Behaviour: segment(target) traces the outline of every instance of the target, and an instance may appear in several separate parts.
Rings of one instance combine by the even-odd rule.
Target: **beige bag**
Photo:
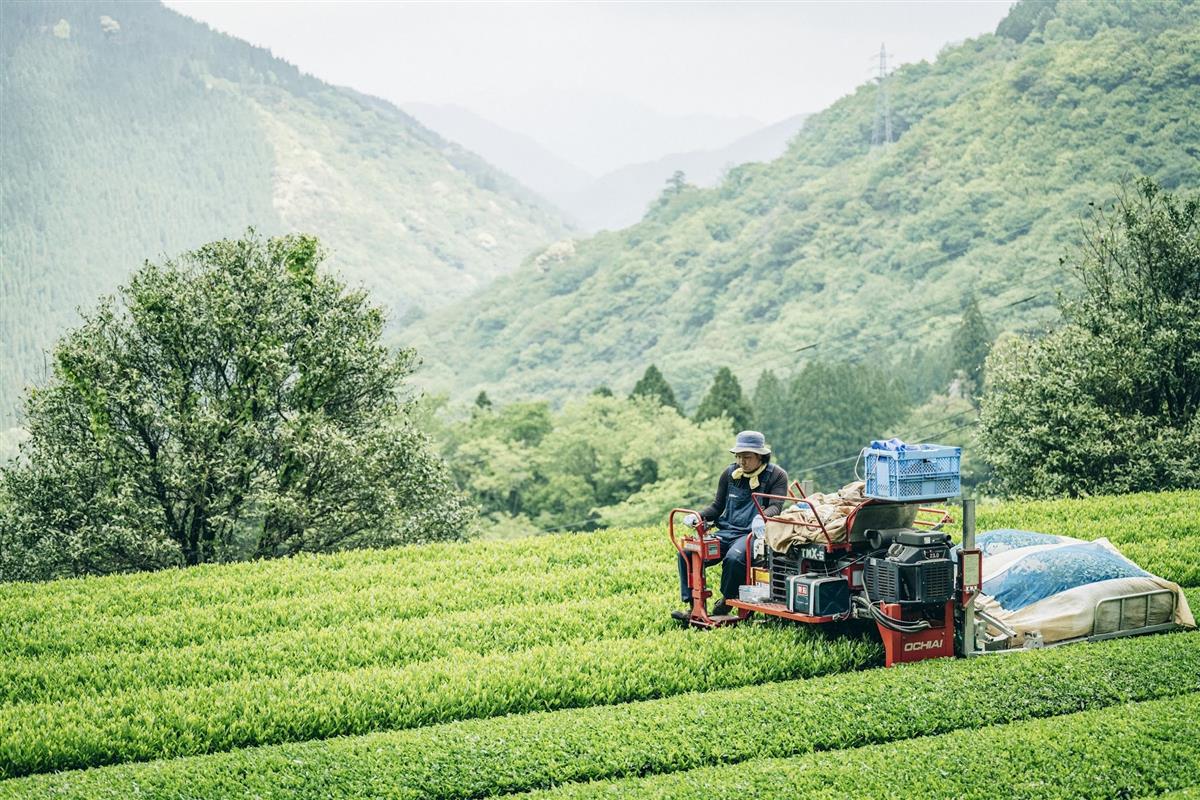
[[[826,537],[817,523],[818,515],[831,542],[836,543],[847,541],[846,520],[851,511],[864,501],[864,481],[856,481],[845,486],[836,493],[815,493],[808,496],[807,505],[802,504],[799,509],[782,512],[778,517],[788,521],[770,520],[766,523],[764,536],[768,545],[777,552],[784,553],[793,545],[816,542],[825,543]]]

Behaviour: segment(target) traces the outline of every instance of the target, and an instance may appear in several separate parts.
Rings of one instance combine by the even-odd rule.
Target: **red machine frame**
[[[668,520],[668,532],[672,543],[686,565],[687,582],[692,594],[691,610],[677,617],[695,627],[710,628],[732,625],[750,617],[750,611],[740,610],[734,615],[709,615],[708,610],[708,599],[713,594],[707,587],[704,567],[721,560],[720,541],[715,537],[706,537],[706,524],[698,512],[684,508],[675,508],[670,512]],[[681,539],[676,537],[674,527],[676,514],[695,514],[698,521],[694,535],[687,535]],[[748,569],[753,559],[747,558]]]

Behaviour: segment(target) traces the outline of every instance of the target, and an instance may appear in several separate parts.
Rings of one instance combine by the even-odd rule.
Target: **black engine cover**
[[[865,585],[871,600],[902,604],[917,603],[923,604],[944,603],[954,596],[954,565],[950,557],[951,537],[945,533],[905,530],[896,534],[884,557],[868,557],[864,572]]]

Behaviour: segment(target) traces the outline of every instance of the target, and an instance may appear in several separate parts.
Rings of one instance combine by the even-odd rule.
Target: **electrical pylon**
[[[874,127],[872,139],[872,147],[885,146],[892,143],[893,139],[891,111],[887,82],[888,72],[888,54],[885,49],[885,45],[881,43],[879,54],[879,73],[877,79],[878,86]]]

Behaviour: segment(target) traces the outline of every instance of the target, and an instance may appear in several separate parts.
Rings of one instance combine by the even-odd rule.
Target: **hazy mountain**
[[[512,176],[547,199],[557,204],[560,198],[581,190],[596,179],[587,171],[551,152],[532,137],[506,129],[461,106],[420,103],[407,103],[402,107],[422,123],[445,138],[479,154],[489,162]]]
[[[754,132],[718,149],[668,155],[650,162],[627,166],[596,179],[583,188],[554,200],[587,230],[616,229],[636,223],[662,191],[667,180],[677,171],[682,171],[690,184],[705,187],[714,186],[727,170],[742,163],[773,160],[783,154],[789,140],[799,132],[809,114],[799,114]]]
[[[662,194],[642,221],[628,229],[557,243],[532,257],[461,311],[407,330],[404,338],[426,356],[425,385],[468,398],[483,388],[494,401],[533,396],[560,399],[604,385],[627,392],[649,363],[658,365],[684,404],[693,405],[720,365],[730,365],[748,390],[767,367],[786,379],[810,359],[875,361],[907,376],[951,340],[964,294],[973,289],[993,330],[1040,329],[1056,321],[1055,292],[1073,287],[1058,258],[1077,246],[1090,203],[1110,202],[1122,179],[1149,174],[1170,189],[1200,186],[1200,4],[1183,0],[1107,3],[1018,3],[996,32],[944,49],[936,62],[904,66],[889,79],[895,143],[872,148],[878,87],[870,83],[808,119],[781,159],[734,168],[714,189],[683,187]]]
[[[258,49],[151,2],[4,2],[0,32],[0,253],[0,420],[10,412],[22,386],[43,372],[43,353],[76,317],[75,306],[92,306],[99,294],[113,291],[139,263],[256,227],[265,234],[299,229],[318,235],[332,252],[331,265],[397,314],[443,306],[513,268],[528,251],[564,235],[564,222],[533,193],[467,150],[448,142],[387,102],[323,83]]]
[[[726,117],[709,114],[669,114],[620,96],[564,89],[530,94],[499,107],[480,107],[479,112],[506,129],[525,132],[550,151],[594,175],[602,175],[625,166],[654,160],[665,154],[718,148],[762,128],[763,122],[747,117]]]
[[[665,182],[677,169],[685,172],[690,183],[702,186],[714,185],[726,169],[745,162],[771,160],[783,154],[788,140],[798,132],[806,115],[797,115],[755,131],[717,149],[672,153],[648,162],[625,166],[598,178],[553,153],[530,136],[511,131],[464,107],[406,102],[403,108],[438,134],[477,153],[563,210],[572,221],[589,231],[627,226],[641,218],[650,202],[657,197]]]

